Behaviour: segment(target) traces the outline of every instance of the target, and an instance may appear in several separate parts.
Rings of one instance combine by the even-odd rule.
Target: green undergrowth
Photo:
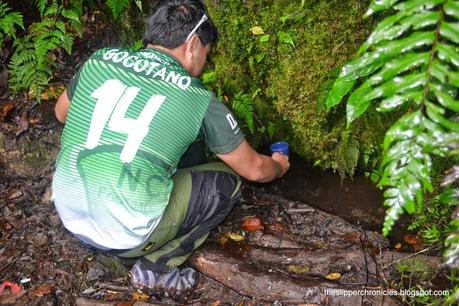
[[[354,54],[370,33],[372,20],[362,18],[368,6],[368,1],[304,1],[303,7],[300,1],[247,1],[226,0],[222,1],[207,1],[210,13],[221,34],[221,38],[214,52],[212,71],[206,74],[208,82],[219,94],[237,102],[235,112],[256,144],[269,140],[288,140],[294,151],[310,162],[323,168],[338,170],[342,176],[346,174],[352,175],[357,165],[367,168],[373,167],[379,154],[384,132],[392,121],[391,117],[383,117],[370,110],[349,130],[345,129],[345,110],[337,108],[331,114],[325,111],[324,100],[340,69]],[[246,98],[241,108],[240,96]]]

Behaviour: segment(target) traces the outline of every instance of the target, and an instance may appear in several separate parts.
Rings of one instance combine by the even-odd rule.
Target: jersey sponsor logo
[[[120,64],[126,68],[134,70],[137,73],[143,73],[147,76],[150,76],[155,79],[159,79],[176,85],[185,91],[191,84],[191,77],[182,75],[175,71],[168,69],[170,64],[161,59],[153,53],[149,52],[140,52],[141,58],[137,55],[133,55],[126,51],[121,51],[118,49],[111,49],[103,54],[102,59],[106,61],[111,61],[114,63]]]
[[[232,115],[230,113],[226,115],[226,119],[227,119],[229,123],[231,128],[234,132],[234,134],[236,134],[241,130],[238,128],[238,124],[237,122]]]

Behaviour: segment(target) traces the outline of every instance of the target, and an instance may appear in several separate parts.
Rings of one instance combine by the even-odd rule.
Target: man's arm
[[[279,153],[274,153],[271,157],[257,153],[248,143],[245,139],[240,145],[231,152],[224,154],[217,154],[218,157],[229,166],[238,174],[251,181],[262,182],[268,182],[283,176],[288,170],[290,166],[289,159],[287,156]]]
[[[60,96],[55,106],[55,114],[58,121],[65,124],[67,115],[70,105],[70,101],[67,94],[67,90],[64,90],[64,91]]]

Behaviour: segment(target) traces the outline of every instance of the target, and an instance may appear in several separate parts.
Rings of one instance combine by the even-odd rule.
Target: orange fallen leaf
[[[2,116],[3,118],[7,117],[10,112],[14,109],[15,105],[13,103],[9,102],[7,102],[2,108]]]
[[[47,92],[43,92],[40,97],[41,97],[42,100],[49,100],[50,98],[49,93]]]
[[[221,305],[221,301],[219,300],[215,301],[210,305],[213,306],[217,306]]]
[[[340,279],[342,275],[339,273],[330,273],[332,274],[327,274],[329,275],[325,276],[326,279],[331,280],[336,280]]]
[[[48,100],[55,99],[60,96],[60,95],[65,89],[66,88],[62,85],[57,85],[59,86],[49,87],[48,90],[43,92],[40,97],[41,97],[42,100]]]
[[[41,285],[31,292],[34,297],[41,297],[43,296],[51,293],[52,285],[50,284],[44,284],[42,285]]]
[[[145,302],[145,301],[149,300],[150,296],[146,294],[134,291],[133,293],[132,291],[132,298],[137,301],[141,301]]]
[[[410,245],[417,251],[421,249],[422,247],[422,240],[414,235],[408,234],[403,237],[403,238],[405,242],[409,245]]]
[[[243,230],[250,231],[254,231],[259,230],[264,228],[260,219],[255,217],[248,217],[244,219],[242,224],[241,227]]]

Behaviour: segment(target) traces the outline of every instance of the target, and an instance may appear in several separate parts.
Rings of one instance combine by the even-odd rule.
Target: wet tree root
[[[343,305],[356,306],[366,302],[372,305],[397,305],[396,300],[389,296],[355,295],[351,296],[337,295],[330,294],[330,289],[356,290],[369,289],[384,289],[380,284],[385,282],[379,281],[385,272],[389,275],[391,271],[383,271],[384,266],[391,266],[391,263],[397,260],[402,260],[408,255],[394,252],[384,252],[380,254],[371,256],[367,253],[356,251],[327,252],[321,251],[314,252],[298,250],[273,250],[254,248],[241,260],[231,257],[221,248],[213,246],[207,246],[193,255],[189,261],[191,265],[205,275],[214,279],[243,295],[250,296],[263,301],[298,304]],[[286,267],[292,265],[297,265],[310,270],[293,277]],[[439,258],[424,256],[418,256],[426,262],[436,266],[441,262]],[[344,276],[336,281],[328,281],[325,276],[334,272],[341,272]]]

